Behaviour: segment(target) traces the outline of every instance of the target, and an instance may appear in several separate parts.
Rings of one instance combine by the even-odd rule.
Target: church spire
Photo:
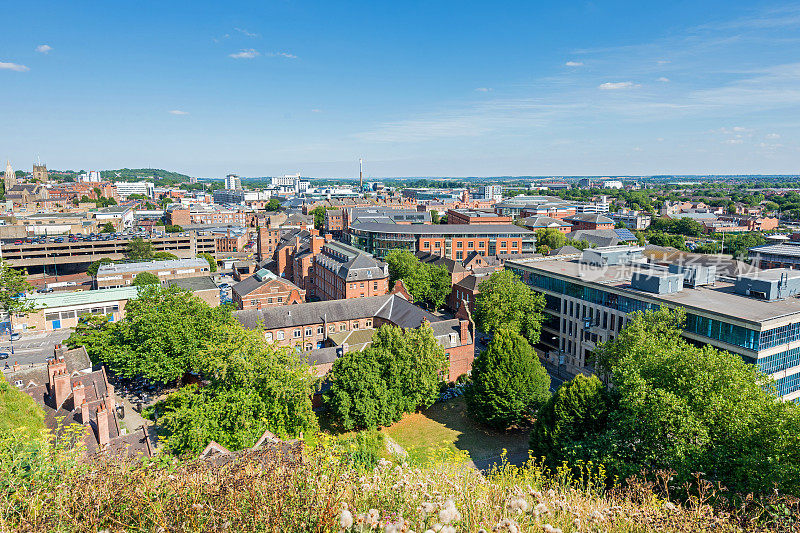
[[[13,170],[9,160],[7,160],[6,170],[5,168],[4,182],[5,190],[8,191],[17,184],[16,176]]]

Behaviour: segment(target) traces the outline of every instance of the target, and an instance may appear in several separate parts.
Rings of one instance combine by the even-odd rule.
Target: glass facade
[[[800,388],[800,373],[795,373],[797,374],[790,375],[780,379],[775,380],[775,384],[776,386],[778,395],[781,396],[792,393]]]
[[[760,358],[757,360],[757,364],[760,370],[766,374],[771,374],[800,365],[800,348],[795,348],[790,350],[778,353],[765,357]]]
[[[685,330],[693,333],[755,351],[759,351],[759,332],[736,325],[692,314],[687,312]]]
[[[794,323],[761,332],[759,345],[760,349],[764,349],[788,343],[800,339],[800,323]]]

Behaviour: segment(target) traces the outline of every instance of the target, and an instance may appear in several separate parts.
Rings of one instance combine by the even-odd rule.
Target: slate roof
[[[11,367],[4,369],[4,374],[7,380],[12,383],[18,380],[23,381],[23,387],[32,382],[36,384],[43,384],[49,382],[48,366],[46,362],[41,362],[36,364],[26,365],[22,365],[18,371],[13,372]],[[66,350],[61,353],[66,365],[68,374],[92,369],[92,364],[84,346],[70,350]],[[10,360],[6,360],[7,364],[11,365],[14,361]]]
[[[611,229],[604,230],[577,230],[567,234],[566,236],[568,239],[588,242],[599,247],[614,246],[618,244],[621,240],[617,234]]]
[[[267,329],[301,326],[322,323],[327,317],[327,321],[338,321],[377,317],[383,318],[401,327],[418,327],[424,318],[431,322],[439,321],[438,317],[414,305],[400,296],[391,294],[382,296],[313,302],[293,305],[234,311],[233,316],[247,329],[257,329],[262,321]]]
[[[444,266],[450,274],[464,272],[467,270],[460,261],[458,261],[435,254],[419,251],[415,254],[421,262],[438,266]]]
[[[388,276],[388,267],[387,263],[375,259],[372,255],[338,242],[328,242],[323,245],[322,252],[315,257],[316,263],[333,272],[340,278],[349,281],[358,281],[380,279]]]
[[[286,290],[299,289],[296,285],[287,279],[278,277],[274,275],[260,279],[254,274],[233,285],[232,289],[238,296],[243,297],[271,282],[277,282],[286,286]]]
[[[573,225],[560,219],[544,216],[534,216],[530,217],[524,218],[518,220],[524,227],[535,228],[563,227],[565,226],[570,227]]]

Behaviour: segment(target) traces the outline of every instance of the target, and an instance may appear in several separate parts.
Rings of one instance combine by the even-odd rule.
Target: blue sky
[[[796,173],[800,171],[800,3],[744,1],[600,2],[413,2],[218,2],[63,2],[5,2],[0,40],[0,159],[11,159],[16,168],[28,168],[37,155],[52,168],[93,169],[152,166],[210,177],[233,171],[249,177],[299,172],[309,176],[354,176],[361,156],[369,176],[626,175],[677,173]]]

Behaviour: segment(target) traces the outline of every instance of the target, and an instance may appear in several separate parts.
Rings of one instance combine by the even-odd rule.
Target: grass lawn
[[[34,401],[31,397],[20,391],[14,386],[7,383],[4,377],[0,376],[0,434],[9,434],[19,432],[20,428],[31,435],[36,435],[44,426],[44,412]]]
[[[382,430],[413,455],[441,449],[466,451],[474,462],[499,456],[504,448],[511,454],[522,454],[528,452],[529,430],[511,430],[504,432],[498,432],[478,425],[467,415],[465,402],[461,397],[447,402],[439,403],[420,413],[407,414],[398,422]]]

